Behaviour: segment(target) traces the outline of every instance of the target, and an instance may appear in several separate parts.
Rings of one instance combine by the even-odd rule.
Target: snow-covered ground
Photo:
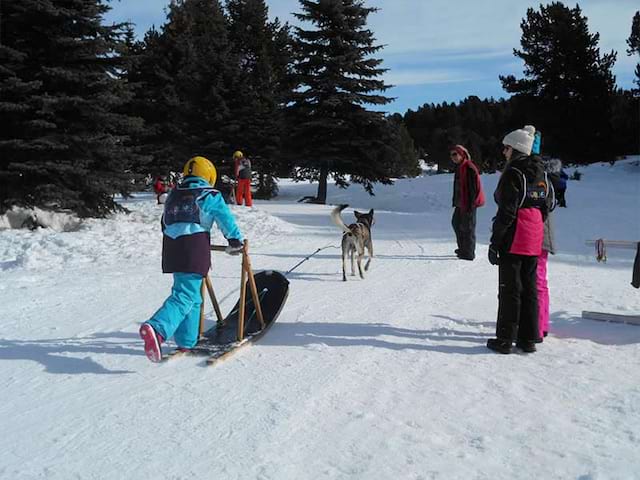
[[[582,167],[583,181],[569,183],[566,208],[555,211],[559,253],[550,259],[552,332],[535,354],[494,355],[484,345],[494,332],[497,303],[497,269],[486,262],[487,240],[495,206],[490,199],[498,176],[482,176],[489,203],[479,211],[477,261],[457,261],[450,223],[451,175],[426,176],[376,188],[376,197],[370,197],[357,186],[344,190],[330,188],[328,200],[365,210],[375,208],[375,257],[366,278],[341,282],[339,251],[340,232],[328,219],[331,207],[298,203],[297,198],[315,193],[315,185],[281,182],[281,197],[271,202],[256,202],[255,208],[232,207],[251,243],[253,268],[286,271],[319,248],[329,246],[290,273],[291,293],[278,322],[262,340],[215,367],[205,367],[202,358],[184,358],[160,365],[148,363],[136,330],[160,305],[170,290],[171,278],[160,273],[160,208],[149,194],[124,202],[133,213],[85,222],[76,229],[0,230],[0,478],[13,479],[443,479],[640,479],[640,327],[581,320],[581,310],[640,314],[640,292],[630,286],[634,251],[609,249],[607,264],[598,264],[584,240],[600,238],[640,240],[640,165],[631,161]],[[225,311],[238,299],[239,258],[214,253],[212,280]]]

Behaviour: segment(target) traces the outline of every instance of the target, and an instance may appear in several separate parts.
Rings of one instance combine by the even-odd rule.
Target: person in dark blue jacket
[[[567,184],[569,178],[567,174],[564,170],[561,170],[559,174],[559,178],[557,191],[558,201],[559,206],[565,208],[567,207],[565,195],[566,195]]]
[[[227,253],[239,254],[243,247],[242,235],[230,210],[219,191],[213,189],[218,174],[212,163],[204,157],[196,156],[189,160],[184,167],[184,179],[169,195],[166,201],[162,221],[163,236],[162,263],[163,273],[172,273],[174,281],[171,293],[157,312],[141,326],[139,333],[145,344],[144,348],[146,356],[154,363],[162,360],[161,344],[172,336],[180,349],[192,349],[198,341],[200,307],[202,302],[201,285],[211,266],[210,253],[210,231],[214,223],[218,225],[228,242]]]
[[[552,181],[555,192],[557,202],[559,207],[567,207],[565,196],[569,177],[563,168],[561,161],[557,159],[554,159],[549,162],[549,179]]]

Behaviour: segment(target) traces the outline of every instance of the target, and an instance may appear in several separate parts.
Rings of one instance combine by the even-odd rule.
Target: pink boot
[[[152,326],[145,322],[140,328],[139,333],[145,344],[144,346],[144,350],[147,357],[151,362],[157,363],[162,360],[162,355],[161,344],[164,340],[162,336],[156,333]]]

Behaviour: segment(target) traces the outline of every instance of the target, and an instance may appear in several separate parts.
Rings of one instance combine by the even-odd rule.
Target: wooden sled
[[[640,326],[640,315],[627,315],[613,314],[600,312],[586,311],[582,311],[582,318],[584,319],[607,322],[620,323],[635,325]]]
[[[252,270],[248,252],[248,242],[245,241],[242,258],[240,298],[228,315],[223,318],[209,275],[204,278],[202,287],[203,301],[200,313],[200,337],[196,346],[189,350],[176,350],[165,356],[165,361],[180,356],[207,356],[207,365],[212,365],[228,357],[240,348],[256,341],[264,335],[279,316],[288,295],[289,282],[281,273],[274,271],[264,271],[254,274]],[[208,291],[217,319],[216,325],[204,332],[205,291]],[[225,246],[211,246],[212,251],[225,251]],[[250,296],[246,295],[249,287]]]
[[[596,258],[598,262],[606,262],[607,258],[606,253],[606,247],[621,249],[629,249],[636,250],[638,247],[638,241],[613,240],[600,239],[596,240],[587,240],[585,245],[596,246]],[[600,312],[586,311],[582,311],[582,318],[584,319],[607,322],[621,323],[635,325],[640,325],[640,315],[625,315]],[[632,279],[632,285],[637,288],[637,286]],[[636,262],[638,261],[636,257]]]

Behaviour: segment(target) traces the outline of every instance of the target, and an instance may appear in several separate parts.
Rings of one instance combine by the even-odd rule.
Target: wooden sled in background
[[[582,317],[583,319],[607,322],[620,323],[635,325],[640,326],[640,315],[625,315],[588,311],[582,311]]]
[[[606,247],[637,250],[638,246],[638,242],[631,241],[609,240],[600,239],[596,240],[590,240],[585,243],[596,248],[596,259],[600,262],[606,262]],[[582,318],[585,319],[598,321],[620,323],[640,326],[640,315],[625,315],[600,312],[586,311],[582,311]]]

